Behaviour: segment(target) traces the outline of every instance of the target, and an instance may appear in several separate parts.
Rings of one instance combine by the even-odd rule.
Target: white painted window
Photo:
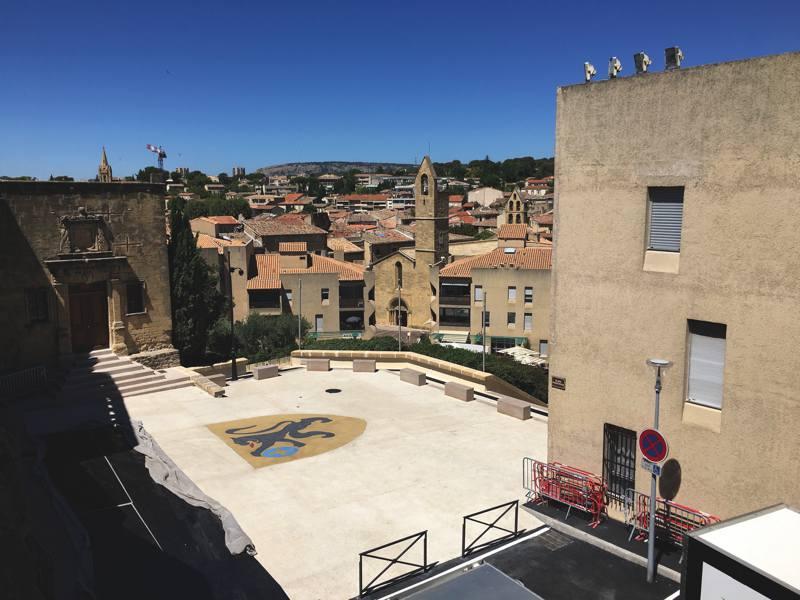
[[[525,287],[524,290],[524,303],[529,304],[533,302],[533,288],[531,287]]]
[[[524,331],[532,331],[533,315],[532,313],[525,313],[524,316],[524,325],[523,327]]]
[[[516,287],[514,286],[510,286],[509,285],[507,295],[508,293],[508,302],[512,303],[517,301],[516,300]]]
[[[315,315],[315,331],[319,332],[324,331],[323,322],[323,315]]]
[[[549,355],[549,347],[548,340],[539,340],[539,353],[541,357],[548,357]]]
[[[483,301],[483,290],[482,286],[478,285],[477,284],[474,288],[474,298],[475,302],[479,302]]]
[[[723,379],[726,345],[726,325],[717,323],[689,320],[688,390],[687,391],[688,401],[705,406],[721,409],[723,400]]]

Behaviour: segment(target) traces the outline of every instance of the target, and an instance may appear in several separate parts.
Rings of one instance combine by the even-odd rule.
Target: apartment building
[[[800,361],[796,352],[800,333],[800,184],[798,178],[798,143],[800,131],[800,52],[648,74],[560,88],[557,95],[556,186],[553,315],[550,372],[559,384],[550,389],[548,459],[604,475],[611,499],[619,509],[628,488],[649,494],[650,474],[641,468],[636,434],[653,425],[655,372],[645,361],[654,357],[672,361],[663,378],[659,428],[669,442],[669,466],[673,484],[668,491],[675,501],[726,518],[777,503],[800,505],[800,435]]]
[[[451,340],[460,333],[465,341],[480,340],[485,330],[487,347],[496,350],[517,346],[526,346],[546,357],[549,353],[548,344],[550,325],[550,283],[552,252],[551,248],[526,248],[509,246],[497,248],[486,254],[457,260],[442,268],[439,273],[439,332],[449,334]]]

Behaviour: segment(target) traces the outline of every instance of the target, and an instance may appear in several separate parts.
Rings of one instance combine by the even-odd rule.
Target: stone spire
[[[98,181],[110,183],[112,180],[112,169],[108,162],[105,149],[103,146],[102,153],[101,162],[98,168]]]

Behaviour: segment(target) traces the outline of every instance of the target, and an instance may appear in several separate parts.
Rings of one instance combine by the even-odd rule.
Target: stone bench
[[[474,388],[455,382],[451,381],[445,383],[444,391],[445,395],[467,402],[474,401]]]
[[[210,374],[205,376],[209,380],[213,383],[221,387],[226,387],[226,374]]]
[[[359,372],[372,373],[376,372],[376,361],[373,359],[353,359],[352,364],[352,368],[353,372]]]
[[[530,403],[514,398],[506,396],[500,396],[497,401],[497,412],[503,414],[508,415],[521,420],[526,420],[531,418],[531,407]]]
[[[271,378],[279,376],[279,369],[278,365],[261,365],[253,368],[252,372],[254,380],[259,380]]]
[[[403,368],[405,369],[400,370],[400,377],[401,381],[413,384],[419,386],[426,385],[426,374],[423,372],[408,368]]]
[[[330,359],[321,359],[323,358],[313,359],[310,358],[306,360],[306,367],[308,372],[315,371],[330,371]]]

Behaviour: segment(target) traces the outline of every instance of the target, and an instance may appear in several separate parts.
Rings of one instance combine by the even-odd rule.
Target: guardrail
[[[503,542],[517,537],[523,532],[518,529],[518,500],[515,500],[467,515],[463,517],[462,526],[462,557],[466,557],[470,554],[491,545]],[[466,543],[467,525],[468,522],[478,523],[487,527],[474,539],[468,544]],[[513,529],[508,529],[497,524],[513,507],[514,520]],[[504,532],[506,535],[477,544],[490,530],[498,530]],[[484,522],[476,517],[499,510],[504,509],[491,523]]]
[[[40,391],[47,386],[47,372],[45,366],[37,366],[1,376],[0,377],[0,397],[10,397],[27,393]]]
[[[546,463],[525,456],[523,460],[523,487],[527,492],[526,496],[530,501],[539,503],[551,500],[562,503],[568,507],[566,518],[568,518],[572,507],[585,512],[591,516],[590,526],[594,528],[598,526],[606,512],[606,486],[600,476],[558,463]]]
[[[657,497],[655,519],[656,538],[665,539],[674,544],[683,547],[685,536],[695,530],[720,521],[719,517],[661,498]],[[631,532],[628,539],[633,538],[635,531],[640,531],[636,539],[640,541],[646,538],[649,529],[650,515],[649,506],[650,496],[630,488],[625,493],[625,518],[626,524],[631,526]]]
[[[321,332],[308,332],[307,337],[314,340],[331,339],[360,339],[363,335],[363,331],[359,330],[353,330],[351,331],[343,331]]]
[[[359,598],[393,584],[425,572],[431,568],[437,563],[427,564],[427,530],[426,530],[371,549],[359,554]],[[373,578],[365,586],[364,581],[364,558],[384,561],[389,563]],[[401,560],[421,539],[422,543],[422,564]],[[391,558],[374,554],[374,553],[409,541],[411,542],[399,554]],[[395,565],[403,565],[412,567],[412,570],[385,580],[379,581],[384,574]]]

